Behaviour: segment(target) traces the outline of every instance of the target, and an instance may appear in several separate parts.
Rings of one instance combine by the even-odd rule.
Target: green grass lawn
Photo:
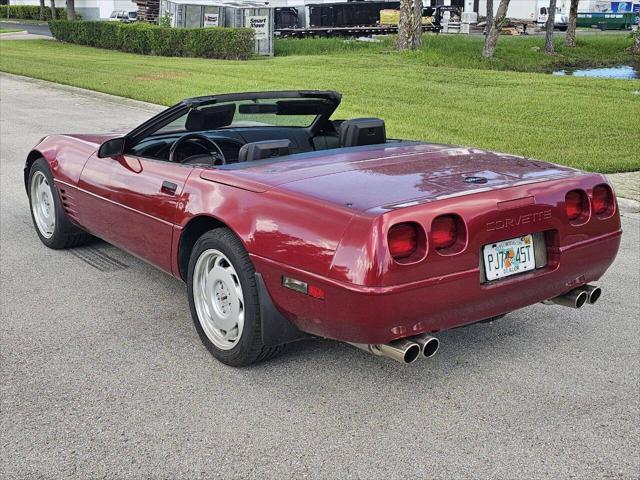
[[[7,33],[17,32],[22,31],[21,29],[17,29],[0,27],[0,34]]]
[[[500,38],[494,59],[487,60],[480,57],[484,42],[484,37],[479,35],[424,35],[423,40],[423,48],[414,52],[399,54],[394,51],[393,39],[388,38],[376,43],[334,38],[302,39],[278,39],[275,44],[275,56],[290,55],[358,54],[383,56],[388,55],[401,56],[404,61],[411,64],[449,67],[547,73],[565,68],[578,67],[592,67],[623,64],[640,65],[640,58],[624,51],[633,42],[628,33],[594,33],[578,34],[578,48],[566,48],[563,43],[565,35],[556,35],[555,42],[557,55],[550,56],[543,53],[544,35],[514,37],[504,36]]]
[[[375,116],[386,119],[388,136],[480,147],[528,156],[594,171],[609,172],[640,170],[640,156],[638,152],[638,127],[640,116],[640,81],[608,80],[551,76],[547,74],[510,72],[431,65],[428,50],[413,54],[359,50],[319,55],[286,55],[243,62],[142,56],[46,41],[15,42],[3,42],[0,51],[0,70],[156,103],[169,105],[187,97],[214,93],[286,89],[336,89],[345,95],[336,118]],[[500,51],[506,42],[501,39],[498,47]],[[508,48],[517,48],[510,38]],[[530,50],[528,44],[519,48]]]

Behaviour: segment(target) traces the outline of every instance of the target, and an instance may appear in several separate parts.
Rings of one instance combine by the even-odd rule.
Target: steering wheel
[[[190,133],[185,135],[184,135],[175,141],[171,147],[169,153],[169,162],[175,162],[176,152],[179,146],[183,144],[184,142],[194,140],[199,140],[208,145],[198,144],[202,147],[214,158],[214,165],[218,160],[220,165],[226,165],[226,159],[222,150],[217,143],[205,135],[198,133]],[[209,150],[206,146],[213,148],[213,150]]]

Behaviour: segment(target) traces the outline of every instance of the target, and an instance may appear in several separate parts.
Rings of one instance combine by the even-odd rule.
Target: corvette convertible
[[[347,342],[371,353],[407,363],[434,355],[439,346],[435,332],[501,317],[511,311],[541,302],[576,308],[595,303],[602,293],[594,284],[613,262],[620,244],[621,227],[614,190],[604,176],[531,159],[472,148],[388,138],[382,118],[334,119],[342,95],[332,91],[284,91],[214,95],[187,99],[148,120],[125,135],[67,134],[44,137],[28,155],[23,175],[35,230],[45,246],[55,249],[77,247],[97,236],[187,283],[188,300],[196,331],[212,355],[228,365],[243,366],[274,356],[289,342],[315,336]]]

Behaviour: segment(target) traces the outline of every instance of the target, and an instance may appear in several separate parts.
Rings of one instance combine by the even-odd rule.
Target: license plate
[[[483,252],[485,271],[486,277],[488,281],[499,279],[516,274],[535,269],[535,259],[532,234],[525,236],[506,240],[483,246]]]

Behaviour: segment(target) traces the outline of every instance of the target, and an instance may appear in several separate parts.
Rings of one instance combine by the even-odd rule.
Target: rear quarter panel
[[[185,187],[178,206],[179,227],[183,229],[192,218],[200,216],[210,216],[227,224],[243,242],[246,249],[252,257],[278,263],[321,275],[327,275],[334,255],[344,231],[354,212],[298,195],[277,191],[266,191],[244,188],[215,181],[215,173],[208,172],[209,179],[200,178],[200,172],[194,171]],[[174,245],[177,252],[179,235],[175,236]],[[226,181],[223,173],[218,180]]]

